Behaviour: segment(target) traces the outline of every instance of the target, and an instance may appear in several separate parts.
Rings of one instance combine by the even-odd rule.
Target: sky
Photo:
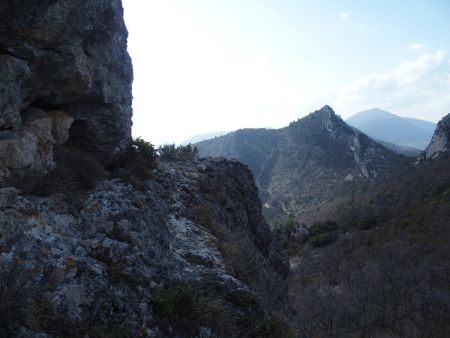
[[[450,0],[380,0],[376,1],[362,0],[152,0],[123,0],[125,19],[129,33],[128,46],[134,69],[133,98],[133,135],[142,137],[156,145],[182,142],[194,135],[219,131],[228,131],[244,128],[279,128],[327,104],[345,119],[358,112],[377,107],[401,116],[418,118],[436,122],[450,111]]]

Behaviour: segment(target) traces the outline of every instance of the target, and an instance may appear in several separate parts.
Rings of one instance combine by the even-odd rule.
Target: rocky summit
[[[131,100],[132,66],[127,50],[127,32],[123,19],[121,0],[95,0],[91,1],[57,0],[39,1],[1,1],[0,6],[0,180],[19,170],[32,168],[43,171],[53,167],[53,151],[56,146],[71,145],[90,152],[103,160],[109,159],[114,150],[123,145],[131,135]]]
[[[351,188],[353,184],[372,181],[379,178],[388,176],[402,160],[402,156],[396,154],[374,141],[364,134],[347,125],[328,105],[314,112],[282,129],[245,129],[196,144],[202,156],[234,157],[249,165],[255,176],[264,203],[266,216],[272,218],[283,213],[297,214],[338,196]]]
[[[445,153],[450,151],[450,114],[446,115],[438,124],[436,128],[430,143],[423,153],[420,156],[419,161],[430,160],[438,157],[441,153]]]

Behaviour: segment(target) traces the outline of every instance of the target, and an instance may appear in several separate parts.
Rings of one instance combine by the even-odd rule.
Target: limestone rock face
[[[28,165],[31,157],[40,162],[33,162],[33,167],[46,167],[51,163],[53,145],[66,143],[90,152],[105,161],[110,157],[113,151],[129,138],[131,130],[131,100],[132,66],[127,50],[127,33],[123,19],[123,10],[120,0],[94,0],[82,1],[68,0],[12,1],[0,1],[0,140],[8,140],[9,148],[21,148],[13,157],[22,157],[23,165]],[[42,145],[42,134],[31,136],[37,128],[28,128],[24,123],[26,112],[38,108],[52,119],[53,142],[50,142],[50,135],[46,143],[48,150],[46,154],[37,155],[33,141],[28,141],[28,146],[19,146],[18,137],[39,138]],[[14,168],[19,162],[6,163],[3,158],[2,169],[6,171]],[[55,117],[54,111],[64,111],[67,118]]]
[[[32,169],[44,172],[54,166],[52,149],[54,142],[51,132],[52,130],[52,118],[43,113],[26,119],[20,129],[1,132],[0,147],[0,181],[4,178],[10,176],[11,171],[15,171],[19,172],[25,169]]]
[[[259,328],[267,316],[274,314],[289,321],[295,326],[295,317],[290,310],[285,279],[288,272],[287,257],[282,253],[261,214],[261,206],[251,172],[240,162],[208,159],[192,161],[181,164],[162,164],[153,178],[141,192],[117,179],[102,182],[75,208],[62,194],[44,198],[25,196],[13,188],[0,189],[0,285],[11,272],[21,271],[15,285],[21,288],[20,296],[33,292],[33,296],[16,305],[17,311],[25,310],[34,326],[21,323],[24,336],[34,337],[44,333],[49,337],[64,336],[83,337],[94,332],[101,332],[102,336],[120,329],[124,336],[137,337],[193,337],[209,331],[208,337],[227,336],[260,337]],[[171,290],[172,285],[188,285],[195,290],[206,308],[192,309],[201,313],[183,314],[192,320],[193,332],[171,332],[165,324],[164,313],[158,312],[155,302],[162,290]],[[32,316],[49,310],[54,311],[38,320]],[[180,317],[171,326],[184,322]],[[194,324],[198,317],[202,319],[200,324]]]
[[[419,160],[429,160],[438,157],[440,153],[450,151],[450,114],[446,115],[438,124],[435,131],[430,143],[424,152]]]

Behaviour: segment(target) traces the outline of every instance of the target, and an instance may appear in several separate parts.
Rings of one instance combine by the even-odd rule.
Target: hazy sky
[[[329,103],[344,119],[362,110],[378,107],[399,115],[437,121],[450,111],[450,0],[376,0],[341,0],[124,0],[125,20],[129,31],[129,51],[133,61],[135,78],[133,88],[134,101],[133,134],[157,144],[183,141],[196,134],[233,130],[246,127],[280,127]]]

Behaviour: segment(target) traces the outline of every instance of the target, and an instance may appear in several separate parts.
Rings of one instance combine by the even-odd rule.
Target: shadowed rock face
[[[450,114],[446,115],[438,124],[435,131],[430,143],[419,159],[419,161],[424,160],[429,160],[438,157],[440,153],[450,151]]]
[[[0,292],[0,331],[6,336],[37,337],[76,337],[119,336],[142,337],[261,337],[268,318],[276,325],[279,318],[296,328],[298,322],[288,303],[286,278],[289,271],[287,258],[281,251],[261,213],[261,205],[251,172],[238,161],[208,159],[176,163],[161,163],[151,179],[137,189],[117,179],[99,182],[94,190],[79,196],[67,189],[48,197],[29,196],[12,187],[0,188],[0,290],[13,290],[7,294]],[[130,137],[132,68],[126,48],[127,33],[123,22],[121,0],[59,0],[25,1],[1,0],[0,5],[0,179],[27,169],[45,171],[54,166],[53,150],[89,152],[105,162]]]
[[[73,0],[45,0],[41,1],[0,1],[0,151],[8,152],[19,158],[19,162],[12,165],[2,158],[3,175],[7,175],[7,171],[30,165],[29,161],[20,159],[31,156],[38,158],[30,166],[45,170],[52,163],[52,152],[54,144],[61,144],[62,139],[55,136],[62,130],[70,128],[67,143],[93,153],[102,160],[107,160],[115,149],[131,135],[131,101],[132,65],[126,49],[127,33],[123,18],[123,10],[120,0],[77,1]],[[29,126],[38,115],[40,119],[47,117],[51,119],[50,127],[40,128],[40,134],[48,134],[52,137],[43,138]],[[33,134],[26,146],[17,146],[17,139],[23,139],[23,134]],[[65,112],[56,116],[66,115],[66,119],[55,119],[54,111]],[[29,111],[34,111],[33,117],[25,123],[25,115],[30,115]],[[35,155],[27,154],[33,148]]]

